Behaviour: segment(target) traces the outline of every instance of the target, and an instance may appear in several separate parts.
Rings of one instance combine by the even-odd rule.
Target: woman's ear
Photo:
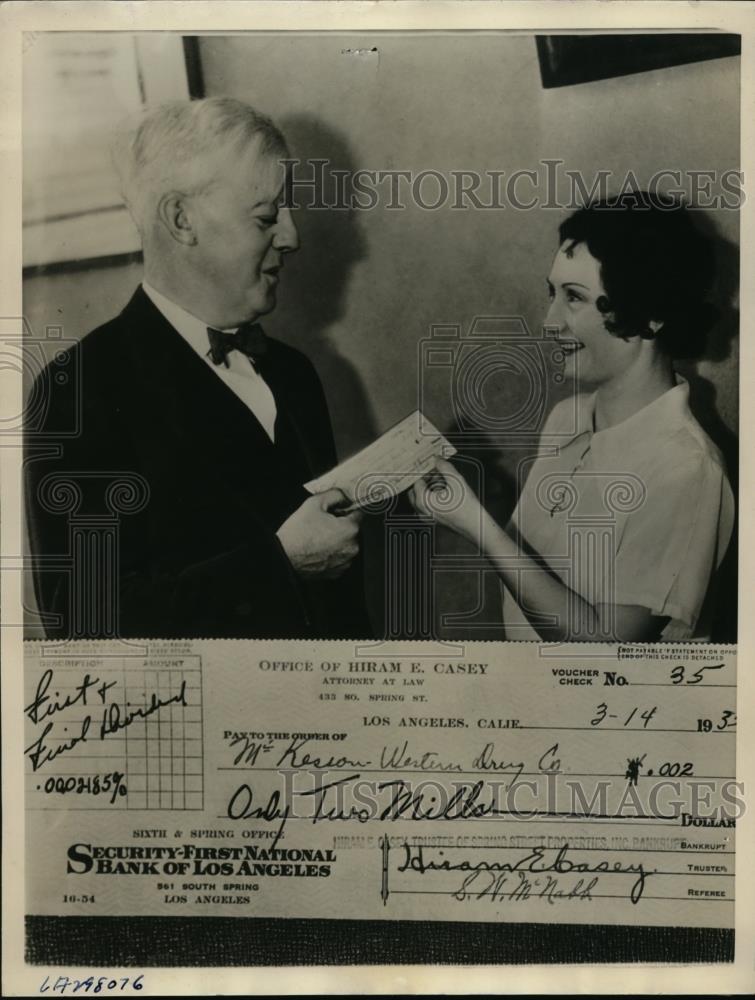
[[[177,192],[171,192],[162,196],[158,204],[158,217],[175,241],[186,246],[196,245],[197,237],[193,229],[186,206],[186,196]]]

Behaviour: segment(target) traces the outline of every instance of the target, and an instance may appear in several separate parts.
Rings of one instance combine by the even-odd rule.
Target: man
[[[370,636],[358,559],[358,514],[337,515],[344,498],[337,490],[311,497],[301,484],[335,465],[336,455],[323,391],[311,364],[299,351],[266,337],[255,321],[273,309],[285,256],[298,248],[298,235],[289,207],[283,205],[285,140],[270,120],[237,100],[212,98],[193,102],[175,102],[147,112],[119,137],[114,151],[125,198],[143,241],[144,281],[121,314],[84,338],[75,348],[81,381],[60,386],[51,378],[43,433],[60,454],[48,459],[27,455],[27,506],[32,552],[39,559],[34,585],[49,637],[110,635],[108,612],[88,614],[76,576],[96,572],[106,553],[75,553],[73,569],[44,563],[48,556],[71,553],[70,505],[63,514],[55,499],[56,486],[76,492],[75,517],[104,515],[103,482],[124,474],[141,499],[120,515],[115,580],[116,632],[123,637],[362,638]],[[81,387],[81,434],[55,442],[55,430]]]

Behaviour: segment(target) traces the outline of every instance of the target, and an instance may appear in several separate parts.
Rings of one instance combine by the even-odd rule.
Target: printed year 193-
[[[48,975],[38,989],[40,993],[45,993],[50,991],[64,994],[68,992],[72,994],[81,993],[113,993],[132,990],[141,991],[144,987],[142,973],[135,977],[126,977],[90,976],[84,979],[70,978],[64,975],[59,976],[53,983]]]

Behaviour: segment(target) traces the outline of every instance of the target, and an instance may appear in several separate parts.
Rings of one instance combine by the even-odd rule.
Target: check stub
[[[548,922],[730,928],[734,924],[735,822],[743,806],[735,775],[735,655],[733,647],[495,644],[404,644],[398,656],[379,644],[169,641],[140,643],[27,643],[25,714],[27,913],[42,915],[146,915]]]

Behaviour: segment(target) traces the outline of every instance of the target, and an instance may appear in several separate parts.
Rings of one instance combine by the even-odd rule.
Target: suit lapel
[[[284,448],[275,447],[257,418],[167,321],[140,287],[123,312],[124,350],[129,354],[128,373],[134,380],[134,405],[135,439],[153,481],[164,483],[166,496],[176,496],[175,483],[183,483],[182,500],[194,508],[220,507],[265,514],[276,527],[307,496],[301,485],[311,475],[323,471],[323,457],[312,443],[322,429],[311,426],[313,415],[307,408],[307,392],[290,369],[287,349],[271,340],[271,363],[264,374],[281,410],[288,414],[290,427],[301,447],[297,449],[311,469],[311,473]]]
[[[132,365],[139,374],[140,391],[150,393],[166,420],[172,423],[176,438],[187,442],[194,453],[205,448],[214,453],[233,453],[243,465],[243,456],[274,451],[270,438],[251,410],[233,393],[168,322],[140,288],[124,311]]]
[[[304,401],[304,394],[296,383],[279,352],[275,343],[271,342],[269,353],[269,359],[265,365],[262,373],[275,398],[278,415],[276,422],[276,441],[282,443],[288,437],[294,447],[300,454],[305,466],[303,471],[308,479],[315,475],[318,467],[318,456],[313,445],[312,424],[312,412],[307,412]]]

